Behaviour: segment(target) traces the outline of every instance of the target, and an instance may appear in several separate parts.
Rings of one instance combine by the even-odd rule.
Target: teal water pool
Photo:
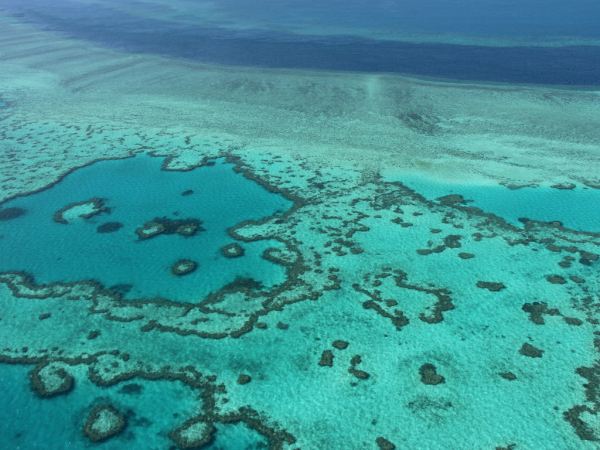
[[[498,185],[453,184],[414,175],[393,176],[393,181],[399,181],[431,201],[443,196],[454,194],[462,196],[469,206],[474,206],[503,218],[510,224],[521,227],[524,225],[519,219],[528,219],[548,222],[555,221],[560,221],[564,227],[579,231],[600,232],[600,190],[579,185],[572,189],[558,189],[547,186],[527,187],[512,189]]]
[[[86,378],[78,379],[74,388],[68,395],[42,399],[32,390],[28,374],[34,366],[0,365],[0,395],[2,399],[0,411],[0,449],[5,450],[42,448],[50,450],[102,448],[108,450],[128,448],[134,450],[168,448],[172,444],[167,434],[191,417],[197,409],[197,393],[181,382],[134,380],[106,388],[95,385]],[[121,434],[108,441],[99,444],[90,442],[81,431],[89,413],[95,406],[108,403],[113,405],[126,416],[127,426]],[[162,408],[155,408],[157,400]]]
[[[162,157],[139,156],[129,159],[98,162],[75,171],[50,188],[32,195],[16,198],[5,203],[0,209],[0,272],[22,271],[33,275],[37,283],[69,282],[94,280],[128,298],[142,299],[163,298],[178,301],[199,301],[207,295],[240,278],[253,279],[267,288],[285,281],[285,269],[261,257],[266,248],[281,246],[277,241],[236,242],[245,251],[241,257],[229,258],[223,255],[222,248],[235,242],[228,233],[228,229],[246,220],[258,220],[274,214],[282,214],[294,204],[281,195],[268,192],[265,188],[232,170],[233,165],[219,159],[214,165],[201,167],[186,172],[161,170]],[[156,220],[173,229],[143,240],[135,231]],[[198,265],[195,271],[179,276],[173,273],[175,263],[188,259]]]

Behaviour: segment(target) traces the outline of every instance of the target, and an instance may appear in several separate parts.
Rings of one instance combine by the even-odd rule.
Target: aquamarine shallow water
[[[51,188],[30,196],[17,198],[5,203],[2,208],[22,208],[27,212],[20,217],[0,222],[0,272],[23,271],[34,275],[37,283],[69,282],[96,280],[107,288],[122,285],[114,290],[125,293],[126,298],[163,298],[179,301],[199,301],[207,295],[240,278],[252,278],[269,288],[285,280],[285,269],[262,258],[265,249],[282,245],[272,239],[240,244],[245,250],[244,257],[226,258],[221,253],[221,247],[235,242],[226,231],[245,220],[258,220],[274,214],[283,214],[293,203],[281,195],[270,193],[264,188],[232,170],[233,165],[220,160],[213,166],[205,166],[186,172],[160,170],[163,158],[138,156],[130,159],[98,162],[75,171]],[[178,234],[161,235],[140,242],[134,231],[156,217],[175,219],[199,218],[205,230],[187,238]],[[69,204],[88,200],[95,197],[105,199],[105,206],[110,208],[110,214],[102,213],[88,219],[78,219],[66,225],[53,221],[54,213]],[[195,272],[182,276],[171,274],[171,267],[180,259],[191,259],[200,265]],[[108,233],[98,233],[96,228],[108,222],[118,222],[124,224],[119,230]],[[189,189],[194,194],[182,196]]]
[[[187,420],[197,411],[197,392],[179,382],[161,381],[148,381],[138,378],[108,388],[96,386],[84,377],[69,395],[41,400],[31,389],[28,373],[34,366],[0,365],[0,450],[19,450],[38,449],[57,450],[70,449],[77,450],[101,448],[107,450],[129,449],[134,450],[160,450],[169,448],[172,443],[167,434]],[[99,444],[90,442],[80,431],[88,414],[96,405],[111,403],[126,415],[128,425],[124,433],[108,441]],[[205,450],[262,450],[267,448],[264,437],[242,424],[218,424],[214,440]],[[162,408],[155,408],[158,401]]]
[[[400,181],[430,200],[452,194],[462,195],[469,205],[480,208],[486,212],[495,214],[515,226],[523,227],[523,223],[517,219],[522,218],[547,222],[556,221],[561,221],[565,227],[579,231],[600,232],[600,190],[579,185],[572,189],[556,189],[548,186],[524,187],[517,189],[510,189],[501,185],[456,184],[446,183],[441,180],[428,179],[417,175],[393,176],[393,181]]]

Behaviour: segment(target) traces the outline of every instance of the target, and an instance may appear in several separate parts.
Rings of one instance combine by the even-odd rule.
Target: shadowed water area
[[[220,160],[215,164],[184,172],[160,170],[163,158],[138,156],[130,159],[98,162],[73,172],[49,189],[5,202],[0,209],[0,271],[22,271],[33,275],[38,283],[69,282],[94,280],[111,290],[122,293],[127,298],[163,298],[178,301],[199,301],[207,295],[240,278],[251,278],[268,288],[285,280],[285,269],[261,258],[265,249],[281,245],[277,241],[267,240],[241,244],[246,251],[241,258],[225,258],[220,249],[234,242],[226,230],[246,220],[258,220],[274,214],[283,214],[293,204],[281,195],[270,193],[266,189],[232,170],[233,165]],[[102,207],[86,218],[80,216],[91,211],[64,213],[68,219],[58,219],[57,214],[67,206],[95,199],[101,199]],[[156,220],[167,225],[174,222],[176,228],[183,226],[182,232],[168,229],[152,237],[142,239],[135,231]],[[198,264],[196,271],[180,276],[172,274],[172,267],[178,260],[191,260]],[[190,223],[197,228],[188,236],[185,227]]]

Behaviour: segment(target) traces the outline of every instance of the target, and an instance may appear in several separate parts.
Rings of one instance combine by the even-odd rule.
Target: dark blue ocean
[[[157,54],[225,65],[337,71],[384,72],[469,81],[563,85],[600,85],[600,47],[593,45],[570,45],[554,47],[527,45],[498,47],[450,44],[442,42],[415,43],[366,38],[348,35],[308,35],[291,33],[299,24],[316,22],[323,26],[336,25],[388,28],[407,32],[465,34],[484,36],[530,37],[532,44],[557,37],[596,38],[600,36],[600,29],[595,19],[600,17],[600,7],[598,2],[515,2],[478,2],[471,0],[451,3],[431,0],[424,3],[396,2],[377,4],[362,1],[345,3],[295,2],[269,2],[265,5],[248,2],[226,2],[218,6],[230,15],[254,15],[263,20],[284,22],[289,25],[282,31],[258,29],[233,30],[131,15],[119,10],[94,4],[36,0],[21,2],[0,0],[0,7],[22,19],[69,36],[132,52]]]

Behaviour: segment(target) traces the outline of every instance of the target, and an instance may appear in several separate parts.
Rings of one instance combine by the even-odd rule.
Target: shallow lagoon
[[[41,448],[52,450],[101,448],[111,450],[127,448],[132,450],[165,449],[172,443],[167,434],[191,417],[198,409],[197,398],[198,392],[179,382],[151,381],[136,379],[107,388],[96,386],[84,377],[79,380],[70,395],[42,399],[32,390],[28,375],[33,366],[0,365],[0,393],[2,400],[0,411],[0,450]],[[96,405],[110,403],[126,415],[128,425],[123,433],[107,442],[96,444],[87,440],[80,431],[89,413]],[[161,405],[160,409],[154,408],[158,400]]]
[[[461,195],[469,206],[474,206],[505,219],[510,224],[521,227],[524,225],[519,218],[549,222],[554,221],[560,221],[565,227],[579,231],[600,232],[600,190],[579,185],[572,189],[558,189],[547,186],[530,187],[526,186],[515,189],[510,189],[503,185],[481,184],[463,184],[446,182],[427,178],[413,174],[388,176],[389,181],[399,181],[422,195],[430,201],[451,194]]]
[[[213,166],[205,166],[186,172],[161,170],[162,158],[139,156],[130,159],[99,162],[72,172],[59,183],[44,191],[6,202],[1,209],[18,208],[27,211],[21,216],[0,222],[0,271],[22,271],[33,274],[37,283],[69,282],[96,280],[105,287],[123,293],[126,298],[147,299],[156,297],[179,301],[199,301],[207,295],[240,278],[251,278],[268,288],[285,281],[285,270],[261,257],[266,248],[282,246],[275,240],[240,243],[246,254],[238,258],[227,258],[221,254],[221,248],[235,242],[226,231],[245,220],[258,220],[274,214],[283,214],[293,203],[281,195],[270,193],[264,188],[232,170],[233,165],[220,160]],[[190,237],[177,234],[157,236],[140,241],[135,231],[146,223],[164,217],[173,220],[198,219],[203,230]],[[101,198],[109,210],[86,219],[78,217],[65,224],[53,220],[55,213],[68,205],[92,199]],[[182,276],[173,275],[170,268],[181,259],[190,259],[199,265],[195,272]],[[114,231],[107,224],[120,224]],[[187,190],[194,193],[182,196]]]

